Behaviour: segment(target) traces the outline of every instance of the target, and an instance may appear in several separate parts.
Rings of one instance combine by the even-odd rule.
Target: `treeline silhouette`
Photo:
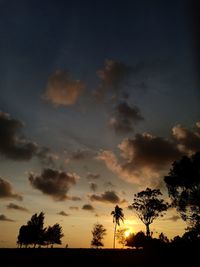
[[[129,207],[129,209],[134,211],[138,217],[146,226],[146,235],[141,231],[136,234],[132,233],[126,238],[125,233],[126,229],[121,229],[117,230],[117,226],[120,226],[120,221],[124,223],[124,216],[123,209],[116,205],[114,211],[110,212],[113,217],[114,229],[114,235],[113,248],[115,248],[115,239],[117,238],[118,242],[124,247],[125,246],[137,248],[154,247],[162,247],[168,245],[177,247],[198,246],[200,245],[200,152],[198,152],[190,156],[184,156],[179,160],[174,162],[167,176],[164,177],[164,181],[167,187],[169,196],[171,200],[170,204],[163,199],[160,189],[153,189],[147,188],[135,194],[134,195],[133,203]],[[175,237],[170,241],[162,232],[157,239],[152,237],[154,235],[150,230],[150,226],[156,218],[162,217],[167,210],[174,207],[188,226],[182,237],[178,236]],[[106,231],[105,230],[101,236],[101,231],[99,231],[96,240],[96,247],[103,246],[102,241]],[[104,229],[103,224],[100,228]],[[92,232],[93,236],[94,238],[94,232]]]
[[[153,189],[147,188],[135,194],[134,193],[133,203],[129,205],[129,209],[135,212],[138,217],[144,224],[146,228],[146,233],[140,231],[136,234],[132,233],[127,237],[125,237],[125,229],[117,229],[121,221],[123,224],[125,217],[122,209],[117,204],[111,214],[113,218],[114,228],[113,248],[115,248],[115,238],[123,247],[125,246],[135,248],[157,248],[176,247],[180,248],[189,247],[199,247],[200,243],[200,151],[190,156],[184,156],[179,160],[173,163],[167,176],[164,177],[164,181],[167,187],[169,196],[171,203],[167,203],[162,197],[161,189]],[[57,224],[44,229],[44,214],[42,211],[39,215],[34,214],[28,222],[20,228],[17,243],[19,247],[32,245],[33,247],[40,246],[47,246],[55,244],[61,244],[61,239],[63,236],[61,225]],[[179,235],[170,240],[162,232],[158,238],[153,238],[153,234],[150,230],[150,225],[158,218],[164,216],[165,212],[171,207],[175,208],[187,225],[186,231],[181,238]],[[95,248],[104,247],[103,240],[107,231],[102,224],[96,223],[92,230],[92,235],[91,246]]]
[[[61,244],[61,238],[64,236],[62,232],[62,227],[57,223],[52,226],[50,226],[46,228],[44,228],[44,223],[45,215],[42,211],[38,216],[37,213],[33,215],[26,225],[22,225],[19,231],[19,233],[17,243],[19,247],[27,247],[32,245],[35,248],[37,244],[39,247],[44,245],[48,247],[50,244],[52,248],[54,244]]]

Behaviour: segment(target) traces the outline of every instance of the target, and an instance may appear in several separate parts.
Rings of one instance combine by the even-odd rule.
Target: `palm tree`
[[[115,248],[115,240],[117,225],[120,226],[120,219],[123,223],[124,221],[124,216],[123,209],[121,208],[117,205],[116,204],[114,211],[111,212],[111,215],[113,215],[113,223],[115,223],[114,234],[113,248]]]

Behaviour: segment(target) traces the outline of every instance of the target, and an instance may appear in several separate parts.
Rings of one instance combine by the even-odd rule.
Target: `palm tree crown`
[[[119,227],[120,225],[120,219],[123,223],[124,221],[124,216],[123,209],[121,208],[117,205],[116,204],[114,211],[111,212],[111,215],[113,215],[113,223],[116,223]]]
[[[115,223],[114,235],[113,248],[115,248],[115,241],[116,231],[117,225],[120,226],[120,221],[124,222],[124,216],[123,209],[121,208],[117,205],[116,204],[114,211],[111,212],[111,215],[113,215],[113,223]]]

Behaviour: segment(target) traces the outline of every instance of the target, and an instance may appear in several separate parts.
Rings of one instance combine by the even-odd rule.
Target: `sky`
[[[0,0],[0,230],[0,247],[15,247],[20,226],[26,223],[34,213],[45,212],[45,226],[60,223],[64,233],[61,246],[78,247],[90,247],[92,226],[97,222],[102,223],[108,231],[104,241],[105,247],[112,247],[114,225],[110,214],[116,204],[123,208],[126,220],[123,226],[134,232],[145,230],[144,226],[132,211],[127,208],[133,201],[134,194],[148,187],[161,189],[164,198],[168,199],[163,177],[168,174],[171,164],[186,154],[190,155],[200,149],[200,120],[198,71],[194,46],[194,32],[191,26],[191,15],[187,8],[188,1],[108,0],[86,1],[74,0],[34,0]],[[171,208],[163,218],[156,220],[150,229],[156,234],[163,232],[170,237],[183,233],[186,225]]]

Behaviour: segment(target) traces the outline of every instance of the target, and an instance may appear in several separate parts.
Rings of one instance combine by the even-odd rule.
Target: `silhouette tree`
[[[18,243],[19,247],[22,247],[24,245],[26,247],[31,244],[33,243],[33,237],[30,227],[27,225],[22,225],[20,228],[18,237],[17,241],[17,245]]]
[[[169,239],[168,238],[164,233],[160,233],[159,236],[159,240],[164,243],[169,243]]]
[[[177,210],[180,214],[183,220],[184,220],[188,223],[190,230],[195,229],[200,233],[200,191],[200,152],[198,152],[189,157],[184,155],[180,160],[173,163],[168,175],[164,179],[167,186],[169,195],[172,200],[172,204]]]
[[[104,246],[103,242],[102,241],[104,237],[106,234],[106,230],[102,224],[96,223],[93,228],[92,233],[93,237],[91,242],[91,246],[96,248]]]
[[[62,228],[59,224],[55,224],[52,226],[47,227],[49,228],[44,228],[44,219],[45,217],[43,212],[42,211],[39,215],[35,214],[31,217],[31,218],[27,223],[27,225],[22,225],[19,230],[19,234],[17,239],[17,243],[19,247],[25,246],[26,247],[29,245],[33,245],[34,248],[38,244],[39,246],[43,245],[47,245],[47,247],[50,243],[53,247],[53,244],[61,244],[61,238],[64,236],[62,232]]]
[[[28,220],[27,224],[31,232],[32,239],[32,243],[34,246],[35,248],[36,244],[41,245],[43,245],[45,240],[44,241],[45,235],[45,231],[46,229],[44,227],[44,219],[45,217],[43,212],[41,212],[38,216],[37,213],[33,215],[29,221]]]
[[[62,244],[61,239],[64,235],[62,232],[62,227],[58,224],[54,224],[53,226],[49,226],[45,232],[45,242],[47,246],[50,245],[52,245],[53,248],[53,244]]]
[[[147,242],[147,239],[144,232],[143,231],[139,231],[141,232],[138,232],[135,236],[133,240],[134,240],[134,247],[138,248],[137,249],[142,247],[146,247],[145,246]]]
[[[141,231],[137,233],[136,234],[132,233],[126,238],[126,246],[138,248],[142,248],[146,245],[147,241],[147,237],[145,236],[144,232]]]
[[[116,204],[114,211],[111,212],[111,215],[113,215],[113,223],[115,223],[114,232],[113,248],[115,248],[115,241],[116,233],[117,225],[120,226],[120,219],[123,223],[124,221],[124,216],[123,209],[121,208],[117,205]]]
[[[126,244],[126,235],[125,234],[128,229],[129,228],[121,228],[123,229],[118,229],[116,232],[116,238],[119,244],[121,244],[123,248],[124,248],[124,247]]]
[[[163,212],[167,210],[169,204],[164,201],[164,200],[159,198],[162,194],[159,189],[155,189],[145,188],[147,189],[136,194],[134,194],[134,201],[130,207],[134,210],[141,221],[145,224],[146,228],[146,236],[150,238],[150,224],[152,224],[154,220],[155,219],[160,216],[162,217],[163,216]]]
[[[134,241],[135,235],[134,233],[130,233],[128,237],[126,237],[126,244],[125,245],[129,247],[135,247]]]

